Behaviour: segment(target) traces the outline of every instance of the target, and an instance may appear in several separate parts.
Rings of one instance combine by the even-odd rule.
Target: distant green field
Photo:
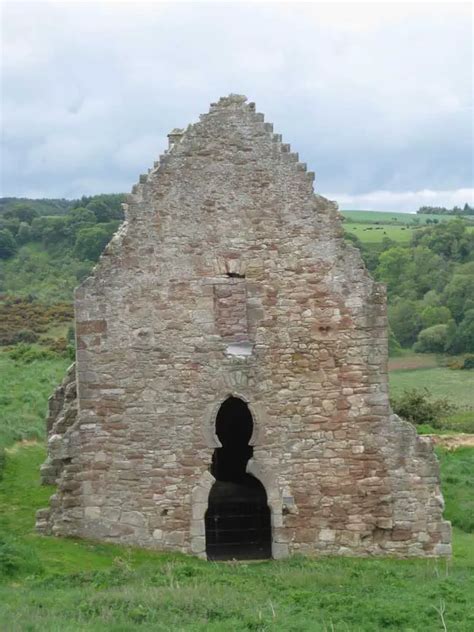
[[[349,221],[360,223],[376,223],[374,222],[409,224],[414,224],[418,223],[422,224],[426,223],[429,218],[431,220],[436,219],[439,221],[448,221],[456,218],[454,216],[450,216],[438,214],[421,214],[397,212],[368,211],[360,210],[341,210],[342,215]]]
[[[436,367],[405,370],[394,370],[389,373],[390,385],[391,394],[399,395],[406,389],[421,388],[427,388],[434,396],[439,398],[446,397],[451,400],[459,406],[472,409],[474,417],[474,376],[472,371],[453,370],[445,367]]]
[[[363,223],[344,223],[344,230],[354,234],[364,243],[381,243],[385,237],[394,241],[404,243],[409,243],[412,235],[415,229],[407,226],[385,225],[378,225]]]

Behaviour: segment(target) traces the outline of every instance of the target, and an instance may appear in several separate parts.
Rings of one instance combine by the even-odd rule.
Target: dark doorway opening
[[[229,397],[220,407],[216,420],[216,433],[222,445],[214,451],[211,468],[211,472],[216,479],[209,495],[208,509],[205,516],[206,538],[206,550],[208,559],[218,560],[239,559],[265,559],[271,557],[271,521],[266,492],[261,482],[246,472],[246,464],[253,454],[253,448],[248,444],[253,430],[252,416],[246,403],[239,398]]]

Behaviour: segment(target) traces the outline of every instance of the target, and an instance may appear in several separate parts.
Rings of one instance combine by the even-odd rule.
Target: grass
[[[36,536],[32,530],[35,510],[45,504],[52,489],[39,487],[38,466],[44,458],[44,447],[36,445],[10,447],[4,481],[0,485],[0,527],[19,559],[29,555],[29,569],[18,564],[0,585],[0,627],[11,632],[128,631],[184,631],[188,632],[265,631],[283,632],[344,630],[367,632],[386,630],[422,631],[443,629],[437,608],[444,604],[447,629],[467,632],[474,628],[474,614],[470,606],[474,587],[474,536],[459,529],[455,530],[453,561],[294,557],[286,561],[244,564],[210,563],[179,554],[160,553],[87,542]],[[443,470],[451,478],[446,490],[457,489],[456,501],[447,506],[448,517],[455,516],[465,528],[465,513],[471,509],[464,501],[472,485],[474,449],[441,454]]]
[[[347,219],[347,224],[351,222],[366,223],[377,223],[375,222],[402,224],[408,225],[425,224],[428,220],[449,221],[457,217],[453,216],[438,214],[421,214],[397,212],[391,212],[359,210],[342,210],[341,213]]]
[[[389,373],[390,389],[395,396],[399,395],[405,390],[416,388],[422,389],[426,388],[437,398],[446,397],[460,406],[472,409],[474,412],[474,400],[473,375],[472,371],[453,370],[445,367],[433,367],[431,368],[424,368],[393,370]]]
[[[12,360],[4,351],[0,355],[0,448],[19,440],[44,437],[47,400],[56,386],[60,383],[71,360],[60,357],[44,360],[37,360],[28,365]]]
[[[446,398],[458,407],[456,411],[440,420],[438,430],[434,430],[427,427],[421,431],[444,433],[456,432],[474,433],[474,391],[472,387],[473,377],[473,371],[453,370],[445,367],[435,366],[430,366],[426,368],[412,368],[391,370],[389,373],[390,393],[396,397],[401,395],[404,390],[419,389],[427,389],[434,399]],[[413,359],[413,365],[417,364],[414,353],[412,358],[405,358],[405,364]],[[401,365],[403,358],[394,358],[391,364],[397,366],[396,361],[400,360]],[[433,356],[427,359],[428,364],[433,361]]]
[[[474,533],[474,448],[461,447],[453,451],[437,449],[443,476],[443,488],[445,500],[445,514],[451,520],[452,524],[470,533]]]
[[[343,225],[345,230],[354,234],[364,243],[381,243],[385,237],[399,243],[410,243],[413,231],[417,229],[406,226],[386,225],[377,226],[361,223],[347,223]]]

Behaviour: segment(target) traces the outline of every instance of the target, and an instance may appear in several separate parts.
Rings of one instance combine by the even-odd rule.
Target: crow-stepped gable
[[[356,249],[345,243],[336,204],[312,192],[314,175],[244,96],[231,95],[214,104],[199,122],[169,134],[169,149],[133,189],[125,208],[127,218],[104,252],[92,275],[75,291],[77,362],[50,401],[48,462],[42,467],[43,481],[58,484],[49,508],[38,512],[37,527],[43,533],[83,537],[193,553],[211,559],[280,558],[292,553],[365,555],[428,556],[450,555],[450,524],[443,520],[438,465],[429,440],[418,437],[413,427],[392,414],[388,401],[386,296],[384,287],[371,279]]]

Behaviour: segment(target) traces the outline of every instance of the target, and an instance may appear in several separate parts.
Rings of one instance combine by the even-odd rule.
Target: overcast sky
[[[126,192],[167,146],[166,134],[174,127],[184,127],[208,109],[209,103],[230,92],[246,94],[300,156],[316,174],[315,190],[339,202],[342,208],[414,211],[422,204],[448,205],[473,203],[472,42],[471,10],[469,3],[417,4],[314,4],[162,3],[3,3],[1,64],[2,84],[2,196],[71,197],[104,192]]]

